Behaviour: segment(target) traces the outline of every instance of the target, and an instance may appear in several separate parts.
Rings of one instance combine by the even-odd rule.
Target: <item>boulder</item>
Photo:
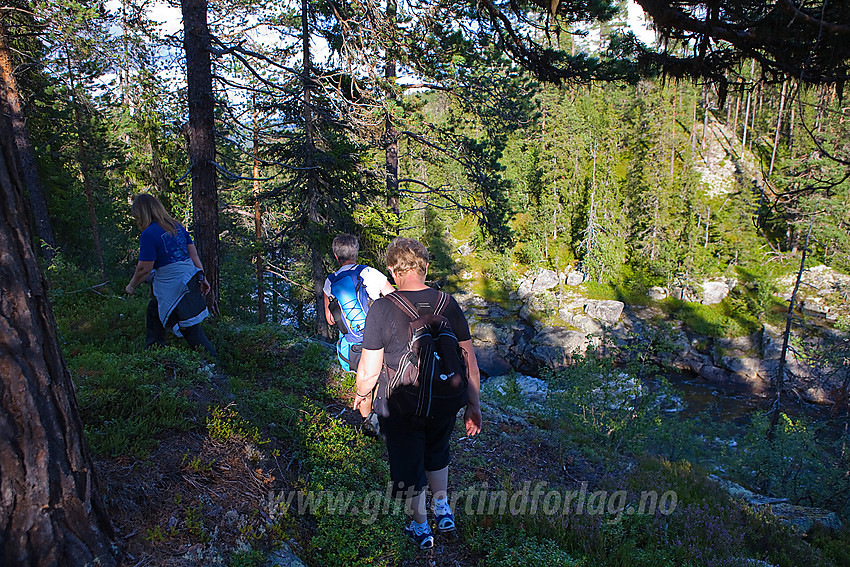
[[[470,324],[470,329],[473,340],[476,345],[482,343],[488,343],[498,345],[500,344],[508,346],[512,345],[512,334],[511,329],[499,324],[495,324],[489,321],[483,321],[477,318],[473,319],[471,317]]]
[[[757,354],[761,352],[761,348],[763,341],[762,337],[763,331],[759,331],[750,335],[737,337],[723,337],[714,339],[714,345],[716,349],[733,350],[743,351],[749,353]]]
[[[830,396],[830,392],[822,386],[818,385],[809,385],[796,389],[801,398],[811,403],[820,404],[827,404],[834,403],[834,401]]]
[[[842,526],[842,522],[834,512],[823,509],[811,507],[793,505],[789,503],[778,503],[769,506],[770,511],[779,519],[795,528],[801,532],[806,533],[816,525],[833,530],[840,530]]]
[[[761,346],[761,355],[764,360],[778,360],[781,355],[783,340],[783,330],[765,323],[763,331]]]
[[[528,279],[521,280],[521,281],[516,293],[518,299],[523,301],[527,298],[532,295],[532,289],[533,281]]]
[[[570,325],[577,328],[586,333],[597,334],[602,333],[603,327],[594,319],[584,314],[576,314],[570,309],[566,308],[562,308],[558,311],[560,318]]]
[[[582,272],[575,271],[571,271],[566,274],[565,284],[569,286],[575,286],[579,285],[585,281],[586,277]]]
[[[479,369],[484,376],[497,376],[507,374],[513,370],[512,366],[501,352],[508,350],[505,348],[501,349],[496,347],[490,346],[476,347],[475,351],[477,362]]]
[[[787,499],[769,497],[755,493],[731,481],[710,474],[708,478],[717,483],[720,487],[728,492],[732,498],[743,501],[752,506],[766,509],[779,519],[804,533],[809,531],[816,524],[838,531],[843,525],[835,513],[828,510],[790,504]]]
[[[515,395],[525,402],[536,403],[541,403],[545,402],[548,392],[548,386],[546,382],[537,378],[520,374],[509,374],[490,378],[482,384],[482,390],[485,394],[507,396]]]
[[[513,348],[518,352],[523,352],[528,346],[537,334],[537,332],[533,326],[520,322],[518,322],[511,326]]]
[[[557,300],[553,293],[544,292],[536,293],[528,297],[519,314],[521,318],[534,324],[536,327],[541,328],[543,324],[541,320],[548,314],[554,313],[557,309]]]
[[[649,298],[655,301],[659,301],[667,298],[669,294],[668,290],[664,287],[655,286],[648,289],[647,293]]]
[[[532,293],[544,291],[557,287],[559,282],[557,273],[551,270],[543,270],[534,280],[531,289]]]
[[[829,312],[830,308],[824,301],[824,299],[820,297],[805,298],[801,303],[801,308],[806,314],[822,318],[826,318]]]
[[[701,303],[707,305],[712,305],[720,303],[730,292],[730,287],[726,281],[705,281],[701,284],[703,289]]]
[[[585,306],[585,313],[589,316],[603,321],[610,324],[616,323],[619,319],[623,311],[624,303],[619,301],[611,300],[589,300]]]
[[[700,353],[690,348],[678,352],[673,359],[672,364],[677,368],[690,371],[702,375],[703,368],[710,367],[714,367],[710,356]],[[705,376],[708,381],[715,381]]]
[[[670,295],[675,299],[687,302],[697,302],[698,298],[695,290],[689,286],[675,286],[670,289]]]
[[[726,369],[747,382],[756,381],[761,377],[769,378],[765,372],[760,358],[746,356],[742,351],[736,351],[727,351],[721,356],[715,360],[715,365]]]
[[[584,353],[589,345],[598,344],[599,340],[589,340],[586,333],[560,328],[546,328],[537,334],[532,340],[529,346],[532,356],[538,363],[551,368],[561,367],[569,363],[573,354]]]
[[[732,383],[731,376],[731,372],[725,369],[717,367],[713,364],[705,364],[697,370],[698,374],[710,382],[721,385],[724,385]]]
[[[280,542],[278,548],[269,553],[264,564],[264,567],[305,567],[305,565],[293,552],[288,543],[284,542]]]

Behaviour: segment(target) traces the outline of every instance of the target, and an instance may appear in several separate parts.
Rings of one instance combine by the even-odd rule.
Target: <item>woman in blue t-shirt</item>
[[[136,197],[130,210],[141,231],[139,260],[133,276],[124,291],[132,295],[141,283],[152,279],[153,297],[148,306],[146,320],[146,349],[154,344],[165,345],[165,328],[171,329],[177,336],[183,336],[192,348],[202,346],[214,359],[218,356],[199,324],[209,315],[204,297],[210,290],[210,284],[205,278],[201,261],[191,237],[184,227],[171,216],[154,196],[144,193]]]

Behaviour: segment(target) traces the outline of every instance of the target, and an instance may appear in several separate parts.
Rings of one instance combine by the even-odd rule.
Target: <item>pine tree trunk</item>
[[[750,150],[752,147],[752,143],[755,136],[756,108],[756,104],[758,100],[759,104],[759,110],[760,112],[761,89],[760,84],[754,96],[752,107],[750,130],[751,134],[750,135],[748,147]]]
[[[690,140],[691,144],[691,154],[693,157],[696,153],[696,130],[697,108],[698,101],[694,98],[693,109],[692,107],[691,138]]]
[[[780,99],[780,104],[778,113],[773,146],[769,168],[768,177],[771,175],[774,167],[776,154],[779,141],[782,123],[782,116],[784,109],[786,99],[787,85],[787,80],[783,81]]]
[[[795,284],[790,301],[786,317],[786,326],[783,336],[783,343],[776,375],[774,376],[773,385],[774,401],[770,411],[770,422],[768,432],[768,439],[773,440],[775,433],[775,429],[778,423],[781,404],[781,394],[784,387],[784,378],[787,354],[790,337],[793,318],[793,311],[795,307],[797,294],[805,268],[805,264],[814,217],[812,217]]]
[[[704,85],[703,90],[703,108],[704,112],[703,123],[702,137],[701,144],[704,151],[707,147],[707,132],[709,117],[708,87]]]
[[[398,236],[400,227],[400,211],[398,173],[398,133],[393,124],[391,115],[388,111],[385,120],[385,131],[384,136],[387,204],[393,220],[392,234]],[[392,45],[387,51],[385,69],[385,78],[390,88],[388,98],[392,101],[396,99],[394,87],[396,79],[396,63],[394,50]],[[395,33],[397,6],[396,0],[388,0],[387,7],[387,15],[393,34]]]
[[[71,102],[77,133],[77,139],[78,153],[77,157],[88,207],[89,211],[89,217],[92,233],[93,242],[102,279],[106,281],[105,267],[96,212],[93,184],[91,178],[88,160],[88,152],[85,142],[87,129],[85,120],[76,95],[76,82],[70,56],[66,50],[66,56]]]
[[[39,269],[28,224],[21,177],[16,168],[11,128],[0,116],[0,213],[5,220],[0,223],[0,305],[0,495],[0,564],[37,566],[117,565],[113,550],[114,531],[103,505],[96,473],[83,436],[83,427],[78,415],[73,385],[59,346],[56,325],[46,291],[46,283]]]
[[[795,107],[792,103],[791,107],[789,123],[789,131],[788,138],[789,154],[792,160],[795,158],[794,151],[794,135],[795,113]],[[792,102],[793,104],[793,96],[792,98]]]
[[[39,247],[44,258],[49,264],[55,256],[56,243],[49,216],[45,193],[37,170],[35,154],[25,122],[23,107],[14,72],[14,67],[10,51],[8,31],[0,19],[0,85],[4,106],[10,117],[12,133],[20,162],[20,169],[34,219],[37,237],[45,245]]]
[[[740,91],[736,94],[735,101],[735,108],[733,126],[732,131],[737,137],[737,132],[739,116],[741,98]]]
[[[303,62],[303,115],[305,127],[305,168],[307,172],[307,197],[309,230],[314,231],[323,226],[319,210],[319,183],[315,166],[315,128],[312,110],[312,69],[310,43],[309,10],[309,0],[302,0],[302,40]],[[331,336],[324,314],[323,285],[326,276],[323,261],[323,252],[319,245],[320,239],[311,237],[311,267],[314,292],[314,301],[316,317],[316,331],[318,335],[327,338]]]
[[[673,97],[669,136],[670,146],[670,175],[671,181],[674,177],[675,158],[676,144],[676,127],[677,121],[678,95],[678,82],[675,82]]]
[[[205,269],[205,273],[212,289],[207,298],[208,307],[217,315],[220,296],[219,226],[218,215],[217,180],[215,165],[214,109],[210,52],[210,34],[207,22],[207,0],[180,0],[184,22],[184,47],[186,58],[189,122],[188,139],[189,162],[191,167],[194,240]]]
[[[265,269],[264,255],[262,248],[263,225],[259,199],[260,189],[260,183],[259,178],[260,174],[259,145],[259,131],[258,118],[255,101],[253,120],[254,125],[253,140],[253,151],[254,155],[253,172],[254,221],[255,227],[255,245],[257,249],[255,260],[257,286],[258,308],[258,322],[262,325],[265,321],[265,309],[263,277]]]

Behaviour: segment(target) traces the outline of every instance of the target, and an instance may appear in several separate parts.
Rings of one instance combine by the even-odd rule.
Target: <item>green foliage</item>
[[[184,520],[187,533],[191,541],[196,541],[205,543],[210,541],[210,535],[204,525],[204,514],[200,505],[197,507],[188,507],[185,511],[185,516]]]
[[[469,541],[470,549],[486,557],[484,565],[490,567],[549,567],[555,565],[566,567],[576,567],[590,565],[585,561],[578,561],[574,559],[554,541],[550,539],[540,539],[523,531],[520,526],[505,524],[491,529],[474,529],[473,534]]]
[[[162,526],[156,525],[154,528],[146,530],[146,540],[153,543],[160,543],[166,540],[167,538],[175,536],[177,533],[177,529],[175,525],[167,531],[163,530]]]
[[[793,502],[828,508],[839,512],[845,516],[850,513],[850,478],[846,475],[850,467],[850,459],[841,446],[846,440],[828,441],[824,431],[825,425],[811,422],[803,418],[793,418],[782,412],[772,442],[766,441],[770,421],[767,415],[756,416],[745,439],[745,445],[737,472],[753,490],[768,495],[789,498]]]
[[[273,376],[279,386],[302,390],[312,390],[319,386],[313,373],[328,371],[334,352],[330,345],[307,339],[292,328],[269,324],[263,325],[246,325],[224,324],[218,326],[211,335],[216,338],[216,342],[223,345],[218,351],[220,359],[232,376],[252,381],[261,376]]]
[[[233,553],[230,558],[229,567],[261,567],[266,562],[266,554],[258,550],[249,550],[245,551],[238,551]]]
[[[149,298],[144,287],[140,288],[135,296],[118,295],[117,285],[103,285],[98,274],[81,270],[60,253],[56,257],[53,264],[46,269],[50,284],[50,297],[57,316],[57,323],[63,348],[72,353],[82,348],[94,347],[102,352],[118,354],[142,350],[144,338],[145,312]]]
[[[235,437],[240,437],[255,445],[261,443],[260,435],[258,429],[246,420],[240,417],[236,410],[231,406],[217,407],[212,410],[207,418],[206,425],[209,436],[213,439],[225,441]]]
[[[645,274],[637,273],[629,266],[624,266],[622,280],[606,282],[589,281],[584,284],[586,297],[594,299],[607,300],[618,300],[630,305],[643,305],[648,303],[647,291],[649,287]]]
[[[373,439],[359,434],[352,428],[339,421],[331,419],[323,410],[308,403],[303,407],[305,413],[301,414],[298,425],[300,437],[304,445],[304,456],[305,464],[311,472],[309,488],[315,490],[360,490],[364,485],[382,489],[387,485],[380,480],[388,480],[387,466],[381,455],[381,445]]]
[[[373,522],[348,514],[331,514],[321,514],[317,520],[316,534],[310,541],[312,552],[318,564],[330,566],[373,566],[392,567],[399,564],[399,560],[410,555],[412,550],[406,538],[402,535],[400,527],[403,523],[403,516],[399,513],[381,516],[377,521]]]
[[[830,560],[838,567],[850,567],[850,529],[845,525],[838,533],[834,533],[829,530],[817,527],[813,528],[809,534],[809,539],[814,547],[820,549],[824,556]]]
[[[188,453],[181,459],[181,464],[184,469],[196,473],[209,473],[214,465],[214,461],[205,462],[200,456],[191,457]]]
[[[165,348],[133,354],[118,354],[86,349],[67,358],[68,367],[76,384],[76,394],[88,442],[96,454],[116,456],[126,454],[144,456],[158,445],[158,437],[170,429],[186,430],[196,426],[196,406],[186,395],[187,388],[207,382],[209,376],[199,370],[200,364],[197,354],[187,351]]]
[[[309,521],[314,522],[315,530],[309,541],[308,551],[316,563],[330,567],[348,565],[383,565],[387,567],[399,564],[400,559],[410,553],[410,548],[401,532],[404,517],[397,503],[387,500],[385,495],[390,478],[381,443],[372,438],[364,436],[348,425],[330,417],[324,410],[308,401],[303,401],[297,417],[297,437],[301,446],[300,459],[306,472],[303,490],[313,498]]]
[[[761,324],[756,315],[747,310],[747,303],[738,297],[729,296],[718,305],[706,305],[669,298],[662,302],[662,307],[668,316],[682,321],[696,333],[711,337],[733,337],[749,335],[761,329]]]
[[[264,389],[255,387],[254,389],[247,391],[241,403],[245,406],[244,414],[250,417],[250,421],[269,428],[269,433],[279,438],[289,438],[294,437],[297,431],[297,419],[301,402],[298,395],[290,393],[285,393],[279,389],[273,388]]]
[[[639,375],[629,375],[627,370],[615,368],[612,359],[589,354],[576,360],[573,365],[552,375],[549,379],[550,387],[555,389],[546,401],[561,423],[561,429],[582,437],[585,444],[592,445],[601,443],[614,450],[626,445],[633,450],[641,450],[650,431],[654,428],[659,410],[659,391],[651,392],[642,385]]]

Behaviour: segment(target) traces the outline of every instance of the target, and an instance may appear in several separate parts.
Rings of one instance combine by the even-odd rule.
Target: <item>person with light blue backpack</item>
[[[395,289],[384,274],[374,268],[357,263],[359,244],[357,237],[350,234],[341,234],[333,240],[332,251],[340,267],[326,278],[323,288],[325,316],[329,326],[338,328],[337,352],[339,361],[343,370],[356,372],[360,356],[366,317],[371,302],[382,296],[393,293]]]

